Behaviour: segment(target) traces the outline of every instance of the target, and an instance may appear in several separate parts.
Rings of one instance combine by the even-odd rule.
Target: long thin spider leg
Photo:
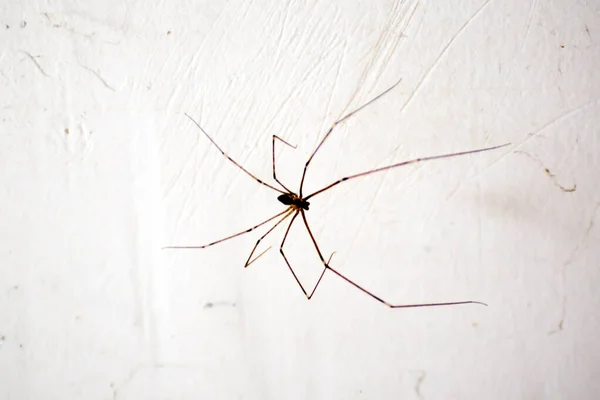
[[[248,263],[246,266],[247,267],[249,266],[257,260],[269,250],[270,250],[272,246],[270,246],[262,252]]]
[[[251,173],[234,160],[221,149],[218,145],[205,130],[201,127],[199,123],[194,120],[190,115],[186,113],[185,115],[198,127],[211,142],[221,153],[224,156],[235,165],[240,169],[259,183],[276,191],[280,193],[286,193],[281,190],[277,188],[266,183]]]
[[[337,125],[363,109],[383,96],[396,87],[402,80],[401,78],[393,85],[389,88],[366,103],[351,112],[347,114],[337,121],[333,123],[323,138],[313,152],[305,164],[301,180],[299,191],[299,196],[302,197],[303,189],[303,185],[306,173],[309,165],[313,158],[334,129]]]
[[[298,215],[299,211],[296,211],[296,212],[293,216],[291,221],[287,228],[280,246],[280,252],[284,259],[287,265],[299,286],[304,294],[309,300],[312,295],[311,293],[310,297],[307,293],[307,292],[295,273],[283,251],[283,247],[287,238],[287,236],[293,223]]]
[[[322,263],[323,261],[324,267],[319,278],[316,283],[311,292],[307,297],[310,300],[314,294],[324,275],[327,270],[332,258],[335,253],[335,252],[336,251],[332,252],[327,262],[325,263],[323,259],[321,258]],[[303,215],[304,222],[307,227],[309,231],[309,233],[311,233],[306,220],[305,216]],[[321,255],[319,250],[317,246],[317,251],[319,255],[320,257]],[[315,243],[314,240],[313,243]],[[312,234],[311,237],[312,239]]]
[[[276,176],[276,171],[275,152],[275,139],[277,139],[287,145],[293,148],[294,149],[296,149],[296,146],[290,144],[286,141],[275,135],[273,135],[272,138],[272,163],[273,177],[275,181],[285,189],[288,193],[293,193],[281,182],[280,182]]]
[[[246,268],[255,261],[263,255],[268,249],[263,252],[260,254],[255,258],[251,260],[252,257],[258,246],[263,239],[268,235],[279,225],[291,215],[294,211],[294,209],[290,207],[288,212],[274,225],[264,234],[258,239],[249,256],[244,266],[244,268]]]
[[[303,199],[307,200],[339,184],[348,180],[368,175],[387,170],[416,163],[438,159],[454,157],[493,150],[510,145],[512,143],[507,143],[502,145],[480,149],[461,152],[427,157],[419,158],[371,170],[342,178],[312,193]]]
[[[454,302],[432,303],[397,305],[392,304],[375,295],[340,273],[328,265],[329,261],[326,264],[323,257],[309,226],[303,210],[301,210],[303,220],[311,239],[320,258],[324,265],[324,269],[310,296],[306,296],[310,299],[316,290],[326,270],[329,270],[364,293],[390,308],[408,308],[421,307],[444,306],[466,304],[479,304],[487,306],[487,304],[477,301],[462,301]],[[331,255],[329,259],[330,261],[332,256]]]
[[[305,226],[314,245],[318,255],[320,259],[324,266],[320,276],[316,283],[311,292],[306,298],[311,299],[320,283],[326,271],[330,269],[329,264],[335,252],[332,252],[327,262],[325,261],[309,226],[305,215],[304,210],[301,210],[302,218]]]
[[[250,232],[259,227],[284,214],[285,213],[290,211],[290,208],[286,208],[285,210],[250,228],[240,232],[232,235],[210,243],[205,245],[197,246],[168,246],[162,248],[164,249],[199,249],[208,247],[222,242],[236,237]]]

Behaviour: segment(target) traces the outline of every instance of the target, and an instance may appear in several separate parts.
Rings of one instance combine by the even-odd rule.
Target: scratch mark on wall
[[[587,240],[589,236],[591,229],[594,224],[594,220],[597,213],[600,208],[600,204],[599,202],[593,212],[589,222],[581,238],[577,244],[571,252],[569,256],[562,266],[561,271],[561,283],[563,287],[566,285],[567,275],[567,267],[571,265],[580,248]],[[548,332],[548,335],[552,335],[559,332],[563,330],[564,321],[566,318],[566,312],[567,296],[563,295],[562,307],[560,320],[557,325],[557,328]]]
[[[217,301],[213,302],[206,302],[203,307],[205,309],[210,309],[218,307],[231,307],[233,308],[237,307],[236,303],[235,302],[225,301]]]
[[[528,157],[534,161],[543,168],[547,176],[551,179],[555,186],[556,186],[562,191],[566,193],[570,193],[576,191],[576,183],[573,184],[573,186],[568,188],[560,184],[557,179],[555,174],[552,173],[548,168],[544,166],[543,162],[538,158],[533,156],[526,152],[522,151],[515,151],[514,154],[522,154]]]
[[[548,334],[549,336],[557,333],[563,330],[563,327],[564,319],[562,319],[561,319],[558,324],[556,329],[549,331]],[[566,297],[564,298],[563,299],[563,309],[562,314],[563,312],[563,318],[564,318],[565,308],[566,301]]]
[[[80,64],[81,67],[86,70],[90,72],[100,80],[104,86],[114,92],[116,90],[111,86],[106,82],[106,81],[99,73],[94,70],[90,68]]]
[[[35,56],[35,57],[29,53],[25,51],[22,51],[22,53],[26,55],[35,65],[37,68],[44,76],[49,77],[50,77],[43,69],[36,59],[37,57],[41,57],[39,56]]]
[[[128,375],[123,381],[121,384],[117,385],[113,382],[110,383],[110,386],[113,390],[113,400],[117,399],[119,389],[121,389],[125,386],[129,384],[134,378],[143,368],[147,367],[147,365],[141,364],[140,364],[130,371]]]
[[[487,7],[491,0],[486,0],[475,12],[459,29],[442,50],[438,56],[434,61],[430,67],[426,70],[421,79],[417,84],[415,88],[409,96],[399,111],[401,113],[408,105],[420,90],[423,84],[438,64],[439,64],[443,57],[451,47],[459,36],[463,33],[466,29],[483,11]]]
[[[376,62],[378,62],[378,71],[373,74],[376,78],[373,84],[377,84],[380,78],[389,65],[392,56],[406,36],[404,33],[408,28],[420,5],[417,1],[406,13],[399,9],[396,2],[393,7],[389,12],[388,22],[382,30],[375,43],[371,52],[373,55],[369,57],[369,61],[365,67],[359,80],[359,84],[351,96],[350,101],[355,101],[360,90],[366,87],[366,78],[376,66]]]
[[[419,399],[424,399],[420,389],[422,383],[426,376],[426,372],[424,371],[419,371],[420,373],[420,375],[416,382],[415,387],[414,389],[416,394]]]
[[[547,168],[545,168],[545,171],[548,176],[553,180],[554,184],[560,188],[563,192],[574,192],[576,189],[576,184],[575,182],[571,188],[566,188],[557,182],[555,175],[556,174],[551,173],[551,171]]]
[[[597,106],[600,102],[600,98],[597,98],[584,104],[572,109],[565,112],[550,120],[535,131],[530,133],[526,139],[521,142],[518,146],[520,147],[526,143],[530,140],[535,137],[544,137],[543,135],[539,135],[539,133],[547,129],[564,121],[580,112],[584,111],[590,107]]]

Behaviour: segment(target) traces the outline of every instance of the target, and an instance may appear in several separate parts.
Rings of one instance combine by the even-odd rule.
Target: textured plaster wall
[[[489,0],[431,1],[79,1],[3,1],[0,5],[0,399],[594,399],[600,396],[599,370],[600,192],[598,188],[600,104],[600,9],[597,2]],[[391,310],[328,272],[312,299],[307,301],[278,251],[286,226],[273,231],[259,250],[271,249],[245,271],[242,264],[264,229],[204,250],[161,250],[161,246],[204,244],[252,226],[282,210],[275,192],[256,183],[221,156],[184,113],[196,119],[233,158],[271,184],[271,139],[274,133],[297,147],[281,146],[277,153],[278,172],[286,186],[297,191],[303,163],[334,121],[401,80],[399,86],[337,128],[310,166],[305,189],[307,193],[343,176],[421,156],[443,154],[512,142],[511,146],[478,155],[429,162],[347,182],[312,200],[307,219],[325,257],[336,251],[330,265],[375,294],[394,304],[472,300],[490,304]],[[299,219],[288,234],[287,255],[301,282],[311,288],[320,276],[320,261]]]

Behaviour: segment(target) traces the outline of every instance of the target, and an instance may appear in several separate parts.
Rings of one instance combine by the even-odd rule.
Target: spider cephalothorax
[[[309,202],[301,198],[297,195],[293,193],[286,193],[277,197],[278,200],[285,205],[290,205],[295,208],[300,209],[309,210]]]

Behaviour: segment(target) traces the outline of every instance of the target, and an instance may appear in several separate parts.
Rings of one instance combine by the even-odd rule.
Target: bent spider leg
[[[245,265],[245,268],[249,266],[257,260],[269,250],[273,247],[271,246],[270,246],[262,252],[252,260]]]
[[[282,215],[291,209],[287,208],[285,210],[250,228],[235,234],[210,243],[205,245],[197,246],[168,246],[162,248],[164,249],[200,249],[208,247],[225,241],[247,233],[248,233],[261,226]]]
[[[337,251],[333,251],[330,256],[326,264],[329,265],[333,256],[336,252]]]
[[[273,134],[272,139],[272,163],[273,177],[275,181],[289,193],[293,193],[281,182],[280,182],[276,176],[276,171],[275,152],[275,139],[277,139],[290,147],[291,147],[296,150],[296,146],[292,145],[283,139]]]
[[[264,234],[258,239],[251,252],[244,266],[246,268],[255,261],[268,251],[270,247],[264,251],[255,258],[251,260],[252,257],[258,246],[263,239],[269,234],[280,224],[289,217],[294,210],[292,207],[289,207],[287,213],[274,225]]]
[[[312,297],[322,278],[326,270],[329,270],[364,293],[383,304],[391,308],[411,308],[420,307],[443,306],[466,304],[479,304],[487,306],[485,303],[477,301],[462,301],[454,302],[432,303],[397,305],[392,304],[377,296],[343,275],[332,267],[328,265],[333,255],[333,252],[326,264],[320,250],[309,226],[303,210],[301,210],[303,220],[311,239],[320,258],[324,265],[324,268],[322,273],[310,296]]]
[[[308,300],[312,297],[312,294],[309,296],[307,292],[295,273],[288,260],[283,250],[284,245],[291,227],[293,223],[298,215],[298,211],[297,210],[287,228],[280,246],[280,252],[289,269],[294,277],[297,283]]]
[[[185,114],[204,134],[211,142],[221,153],[225,157],[241,170],[251,177],[260,184],[270,188],[271,189],[281,193],[285,193],[285,192],[265,182],[258,178],[243,167],[224,152],[205,130],[201,127],[199,123],[194,120],[189,114],[185,113]]]
[[[314,294],[323,277],[325,272],[328,268],[329,265],[332,258],[335,253],[335,252],[336,251],[332,252],[327,262],[327,263],[324,264],[325,266],[322,271],[320,276],[312,290],[310,295],[306,297],[310,300]],[[305,219],[305,223],[306,225],[306,221]]]
[[[507,143],[502,145],[479,149],[455,153],[446,154],[442,155],[419,158],[407,161],[405,161],[391,165],[375,169],[352,175],[340,179],[312,193],[304,198],[305,201],[345,181],[356,178],[395,168],[411,164],[438,159],[447,158],[476,153],[488,151],[496,149],[510,145],[512,143]]]
[[[337,125],[360,111],[380,98],[396,87],[402,80],[402,78],[395,83],[395,84],[366,103],[349,113],[344,116],[340,119],[333,123],[323,138],[319,143],[305,164],[300,184],[299,195],[302,199],[303,185],[308,167],[313,158],[334,129]]]

